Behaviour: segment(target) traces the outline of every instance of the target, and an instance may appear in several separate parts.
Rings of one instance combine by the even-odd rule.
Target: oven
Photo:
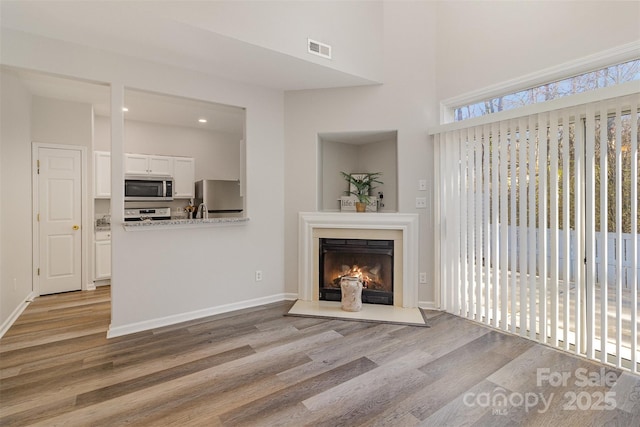
[[[167,220],[171,219],[170,208],[168,207],[164,207],[160,208],[125,208],[124,215],[124,221],[144,221],[163,220]]]

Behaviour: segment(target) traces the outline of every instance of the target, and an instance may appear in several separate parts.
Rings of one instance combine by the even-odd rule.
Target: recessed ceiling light
[[[128,112],[130,110],[126,107],[122,107],[122,111],[124,112]]]
[[[203,118],[201,118],[197,120],[199,121],[197,122],[203,123],[207,123],[207,119]]]

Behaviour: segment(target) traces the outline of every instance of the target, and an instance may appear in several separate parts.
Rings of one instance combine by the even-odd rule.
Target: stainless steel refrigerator
[[[195,206],[197,207],[203,202],[206,206],[209,213],[225,213],[242,212],[244,207],[241,192],[240,181],[236,180],[214,180],[208,179],[195,182]]]

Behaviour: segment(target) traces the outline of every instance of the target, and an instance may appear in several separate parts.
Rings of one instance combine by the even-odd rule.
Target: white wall
[[[348,185],[341,173],[368,172],[382,172],[380,180],[384,183],[377,185],[372,194],[377,196],[378,191],[383,192],[384,206],[379,211],[397,212],[397,146],[396,139],[365,144],[353,144],[324,140],[319,141],[322,161],[319,179],[322,190],[320,210],[333,211],[339,210],[339,198],[345,195],[344,191],[348,190]]]
[[[432,158],[425,124],[438,118],[435,81],[436,5],[432,2],[384,2],[384,86],[289,92],[285,94],[285,141],[286,145],[285,160],[286,228],[285,232],[286,290],[294,293],[297,288],[297,269],[298,265],[297,238],[298,211],[316,211],[317,185],[317,133],[391,129],[398,130],[398,212],[420,214],[420,271],[432,271],[432,223],[431,210],[415,210],[415,197],[431,197],[428,193],[418,191],[418,179],[427,179],[430,184]],[[419,292],[420,302],[434,301],[433,284],[431,280],[427,286],[421,285]]]
[[[240,143],[241,135],[236,135],[193,128],[130,120],[125,120],[125,152],[130,153],[151,154],[192,157],[196,159],[195,179],[240,179]],[[95,141],[94,146],[96,150],[110,151],[110,118],[98,115],[95,119]]]
[[[93,163],[91,159],[91,149],[93,142],[93,109],[91,104],[34,96],[32,100],[31,134],[33,142],[40,143],[68,145],[86,147],[86,169],[82,173],[88,188],[93,188]],[[93,233],[93,213],[94,207],[89,195],[93,192],[88,190],[86,200],[82,200],[84,210],[87,214],[83,219],[82,230],[84,234],[82,241],[82,251],[85,261],[83,265],[82,283],[83,289],[89,285],[93,285],[94,258]],[[31,192],[27,192],[22,197],[31,199]],[[37,293],[39,288],[35,282],[33,290]]]
[[[386,140],[360,146],[358,160],[358,170],[369,172],[383,172],[380,178],[381,184],[377,184],[372,194],[377,196],[378,192],[382,192],[384,205],[380,210],[382,212],[397,212],[397,144],[395,140]]]
[[[2,235],[0,239],[3,257],[2,280],[0,284],[0,294],[2,298],[0,322],[6,321],[14,310],[20,306],[24,299],[33,290],[32,267],[33,240],[32,224],[32,175],[31,160],[32,142],[82,146],[90,148],[92,144],[92,105],[40,97],[33,97],[19,79],[12,72],[2,70],[2,200]],[[93,268],[92,257],[93,251],[91,245],[83,249],[88,253],[86,269]],[[92,205],[86,200],[88,212],[92,211]],[[92,173],[90,169],[84,172],[88,178]]]
[[[34,142],[83,146],[91,150],[93,135],[93,113],[91,104],[73,102],[36,96],[33,97],[32,138]]]
[[[438,51],[436,59],[438,90],[438,99],[445,99],[577,59],[640,39],[640,2],[631,1],[438,1],[437,6],[438,13],[437,28]]]
[[[248,225],[182,230],[127,232],[116,224],[122,221],[122,195],[116,195],[112,200],[112,329],[120,332],[152,326],[154,322],[175,321],[181,316],[202,315],[203,311],[249,301],[255,303],[275,298],[281,299],[284,291],[283,224],[284,185],[283,118],[283,92],[230,82],[199,73],[160,65],[13,31],[7,30],[2,33],[3,63],[17,67],[125,86],[131,88],[245,107],[247,112],[246,135]],[[122,141],[117,139],[121,129],[117,119],[112,128],[113,146],[124,153]],[[113,160],[113,176],[123,176],[122,164]],[[255,269],[263,270],[263,282],[254,282]],[[112,109],[112,117],[117,117],[119,109]]]
[[[220,1],[202,2],[198,8],[189,8],[178,2],[173,5],[167,3],[160,12],[152,3],[147,4],[150,13],[164,13],[172,19],[186,20],[189,24],[249,43],[305,60],[375,81],[383,79],[382,66],[383,26],[382,21],[383,1],[322,1],[262,1],[258,2]],[[307,53],[307,38],[331,45],[333,55],[332,61]]]
[[[32,243],[31,214],[31,95],[16,76],[5,70],[0,69],[0,90],[1,94],[0,121],[0,292],[0,334],[4,332],[5,325],[25,306],[24,302],[32,290],[32,274],[31,249]]]
[[[319,141],[322,161],[319,178],[322,190],[319,210],[339,210],[339,205],[338,198],[344,195],[344,191],[349,187],[340,173],[342,171],[348,173],[356,170],[358,147],[352,144],[348,144],[339,142],[323,140]]]

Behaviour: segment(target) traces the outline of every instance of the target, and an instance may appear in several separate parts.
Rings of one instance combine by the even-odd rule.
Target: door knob
[[[79,225],[75,225],[71,228],[73,228],[73,230],[79,230],[80,226]]]

